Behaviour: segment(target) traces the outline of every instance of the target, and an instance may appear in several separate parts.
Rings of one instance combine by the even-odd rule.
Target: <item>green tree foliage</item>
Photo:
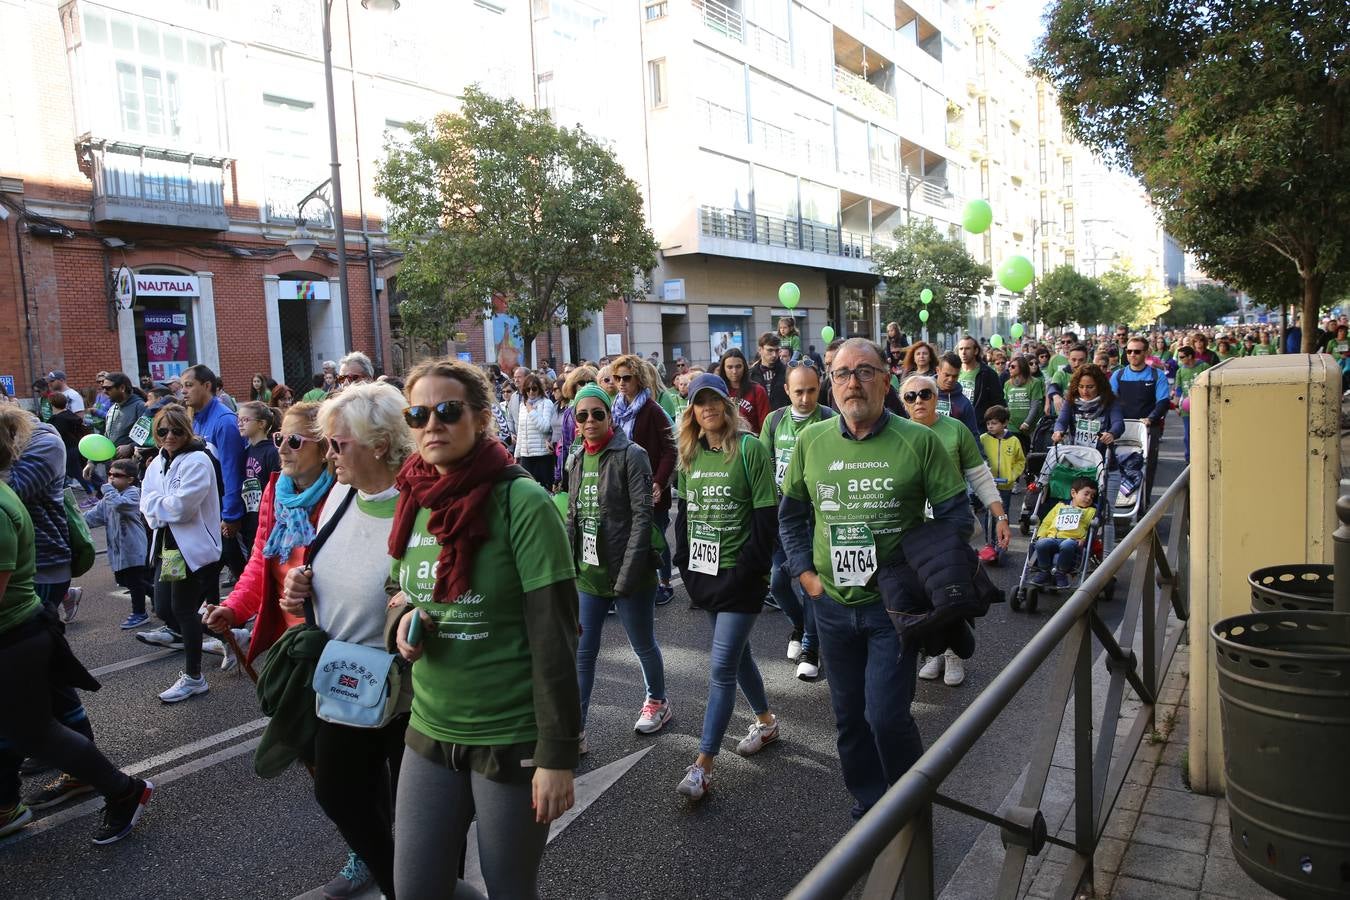
[[[1161,210],[1166,230],[1195,252],[1207,273],[1260,296],[1290,282],[1281,273],[1295,275],[1305,323],[1315,320],[1327,282],[1350,269],[1350,93],[1346,90],[1350,5],[1340,0],[1058,0],[1047,17],[1048,27],[1033,67],[1057,87],[1068,126],[1079,139],[1139,176]],[[1304,328],[1304,350],[1309,349],[1313,329]]]
[[[1070,265],[1061,265],[1041,278],[1038,284],[1035,306],[1035,312],[1041,323],[1051,328],[1060,328],[1073,324],[1094,324],[1106,321],[1102,317],[1106,302],[1105,294],[1098,281],[1081,274]],[[1023,307],[1024,313],[1028,308],[1024,302]]]
[[[1121,267],[1112,269],[1098,277],[1097,282],[1102,292],[1102,306],[1098,318],[1091,320],[1078,320],[1084,324],[1138,324],[1143,305],[1142,288],[1142,280],[1128,269]]]
[[[952,332],[965,329],[968,314],[973,301],[986,287],[991,276],[991,268],[977,262],[967,251],[961,241],[945,235],[929,222],[906,224],[894,232],[897,243],[894,248],[873,250],[874,270],[886,281],[885,318],[899,323],[904,331],[915,335],[923,326],[917,313],[924,307],[920,300],[920,292],[926,288],[933,290],[933,299],[927,307],[931,319],[926,323],[931,332]]]
[[[1179,286],[1173,290],[1171,307],[1162,317],[1165,324],[1173,326],[1212,325],[1218,323],[1221,318],[1235,311],[1238,305],[1223,286],[1213,284],[1202,284],[1195,287]]]
[[[392,146],[376,180],[376,191],[390,203],[388,226],[394,242],[406,251],[398,283],[407,296],[399,309],[410,333],[437,343],[446,339],[461,319],[482,317],[493,295],[505,298],[507,313],[517,317],[525,346],[555,323],[581,327],[613,297],[639,295],[655,260],[656,244],[645,224],[641,193],[611,153],[579,129],[560,128],[542,111],[526,109],[514,100],[499,100],[472,86],[465,90],[460,114],[441,113],[430,122],[411,126],[409,143]]]

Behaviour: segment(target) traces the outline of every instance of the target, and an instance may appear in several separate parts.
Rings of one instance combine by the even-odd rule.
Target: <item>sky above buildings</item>
[[[1045,13],[1052,6],[1052,0],[977,0],[997,26],[1005,41],[1005,45],[1011,54],[1020,58],[1029,57],[1034,51],[1036,42],[1042,33],[1044,27],[1042,19]]]

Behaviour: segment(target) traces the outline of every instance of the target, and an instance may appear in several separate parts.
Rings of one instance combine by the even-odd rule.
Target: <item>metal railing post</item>
[[[1342,495],[1337,502],[1337,510],[1339,525],[1333,535],[1335,543],[1334,564],[1333,610],[1342,613],[1350,613],[1350,495]]]
[[[1090,885],[1093,879],[1095,847],[1097,843],[1095,797],[1093,770],[1093,671],[1092,635],[1090,629],[1084,629],[1079,644],[1074,680],[1074,720],[1075,842],[1078,854],[1086,859],[1085,880]]]
[[[925,804],[914,819],[915,832],[910,854],[905,866],[902,888],[905,900],[931,900],[935,895],[935,885],[933,860],[932,804]]]

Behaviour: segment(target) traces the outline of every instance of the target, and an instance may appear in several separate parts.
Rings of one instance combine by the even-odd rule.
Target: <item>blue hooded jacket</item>
[[[220,466],[223,484],[222,521],[235,523],[244,517],[245,511],[241,492],[247,447],[238,430],[237,416],[217,398],[213,397],[204,408],[195,414],[193,420],[193,431],[208,443]]]

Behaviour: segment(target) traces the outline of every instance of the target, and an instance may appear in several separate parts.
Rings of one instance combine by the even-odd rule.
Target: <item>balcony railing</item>
[[[223,173],[228,160],[221,158],[206,158],[180,152],[112,142],[97,142],[86,139],[79,145],[93,184],[93,209],[95,222],[125,222],[216,231],[228,229],[229,221],[224,200]]]
[[[706,128],[703,134],[742,143],[746,142],[746,120],[744,111],[731,108],[700,96],[696,101],[700,125]]]
[[[303,175],[271,175],[266,179],[265,194],[265,211],[267,222],[291,225],[301,217],[300,201],[308,196],[323,179],[317,172]],[[322,203],[309,203],[303,211],[307,224],[331,229],[334,225],[331,208]]]
[[[737,42],[744,42],[744,19],[740,12],[716,0],[693,0],[693,5],[701,14],[706,27]]]
[[[831,146],[827,143],[805,137],[779,125],[756,118],[752,120],[753,143],[767,153],[808,166],[833,168],[833,151]]]
[[[733,240],[857,259],[871,259],[873,240],[871,236],[813,222],[752,213],[751,211],[703,206],[700,210],[700,231],[703,236]]]
[[[896,105],[894,97],[878,88],[864,78],[841,66],[835,65],[835,86],[837,91],[858,101],[865,106],[889,117],[896,116]]]

